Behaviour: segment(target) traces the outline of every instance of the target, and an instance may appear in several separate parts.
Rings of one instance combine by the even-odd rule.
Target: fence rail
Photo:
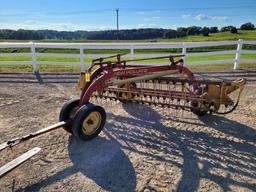
[[[12,57],[27,56],[32,57],[32,60],[26,61],[0,61],[0,65],[3,64],[32,64],[33,68],[33,72],[38,70],[38,65],[44,64],[51,65],[51,64],[56,65],[79,66],[83,72],[86,65],[90,64],[84,61],[85,58],[94,58],[108,56],[112,54],[88,54],[84,53],[84,50],[95,49],[123,49],[130,50],[130,54],[125,55],[124,58],[149,58],[151,57],[166,56],[170,54],[134,54],[134,50],[139,49],[161,49],[180,48],[185,56],[184,57],[184,64],[210,64],[223,63],[234,62],[234,69],[239,69],[240,63],[243,62],[255,62],[256,64],[256,59],[241,59],[241,53],[256,53],[256,50],[246,50],[242,49],[243,44],[256,45],[256,41],[245,41],[241,39],[237,41],[206,42],[167,43],[32,43],[0,43],[0,48],[29,48],[31,53],[0,53],[0,57]],[[234,59],[216,60],[209,61],[191,62],[186,62],[186,56],[198,56],[221,55],[226,54],[235,54]],[[205,47],[220,46],[224,46],[226,45],[237,45],[236,50],[218,51],[209,52],[187,53],[187,48]],[[37,52],[37,48],[51,48],[72,49],[76,49],[80,52],[76,54],[52,53],[43,53]],[[54,57],[75,58],[79,58],[80,62],[62,62],[38,61],[37,58],[38,56],[43,57]],[[150,64],[156,64],[155,62]]]

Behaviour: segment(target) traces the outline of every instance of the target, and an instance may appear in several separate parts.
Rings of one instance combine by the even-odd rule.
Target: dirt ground
[[[1,152],[0,159],[0,166],[34,147],[42,147],[41,152],[23,164],[0,179],[0,191],[121,191],[256,191],[256,71],[239,71],[235,73],[229,71],[225,72],[200,73],[199,75],[217,77],[225,79],[232,79],[246,76],[248,80],[239,106],[233,113],[226,115],[209,115],[199,118],[191,113],[144,106],[136,104],[125,104],[108,102],[99,102],[107,111],[107,121],[104,131],[94,140],[87,142],[80,142],[62,129],[57,130],[26,142],[16,147]],[[37,80],[33,74],[0,73],[0,143],[14,137],[20,136],[57,122],[60,109],[65,102],[72,98],[78,98],[79,94],[75,89],[75,83],[79,74],[44,74]]]

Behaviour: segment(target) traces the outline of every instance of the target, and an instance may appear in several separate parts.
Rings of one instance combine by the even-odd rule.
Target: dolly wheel
[[[94,138],[100,133],[103,128],[105,124],[106,119],[106,115],[105,111],[102,107],[95,105],[89,103],[81,107],[77,112],[74,117],[72,125],[72,131],[74,135],[78,138],[86,141]]]
[[[79,99],[75,99],[77,100],[71,100],[65,103],[62,108],[59,115],[59,121],[65,121],[73,119],[73,116],[74,118],[76,112],[79,108]],[[67,132],[72,133],[72,131],[71,124],[68,124],[64,126],[64,128]]]

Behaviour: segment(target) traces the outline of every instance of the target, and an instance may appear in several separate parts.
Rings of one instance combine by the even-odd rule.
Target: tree
[[[236,27],[232,27],[230,31],[232,33],[237,33],[237,28]]]
[[[22,29],[16,30],[0,29],[0,39],[4,39],[29,40],[52,39],[80,40],[86,39],[97,40],[116,40],[116,30],[89,31],[70,31],[44,30],[26,30]],[[177,30],[171,29],[152,28],[134,29],[119,30],[119,40],[140,40],[147,39],[170,38],[175,38],[184,37],[188,35],[199,35],[201,34],[208,37],[209,33],[214,33],[218,32],[218,27],[214,26],[209,28],[207,27],[202,28],[198,26],[191,26],[186,28],[182,27],[177,28]],[[232,33],[237,33],[237,29],[233,26],[225,26],[220,29],[220,31],[229,31]],[[246,23],[241,26],[242,29],[253,29],[254,25],[251,23]]]
[[[220,31],[223,32],[227,31],[231,31],[231,29],[235,26],[224,26],[226,27],[222,27]]]
[[[179,27],[178,29],[177,27],[177,37],[182,37],[186,36],[187,32],[187,29],[183,27]]]
[[[187,30],[187,35],[197,35],[201,33],[199,32],[203,29],[201,27],[195,26],[190,26],[192,27],[188,27]]]
[[[218,31],[218,27],[214,26],[215,27],[210,27],[210,33],[217,33]]]
[[[252,30],[256,27],[250,22],[242,24],[240,28],[243,30]]]
[[[201,31],[202,35],[205,36],[209,36],[210,29],[207,27],[203,27]]]
[[[164,38],[168,39],[173,38],[177,38],[177,31],[172,29],[169,30],[164,33]]]

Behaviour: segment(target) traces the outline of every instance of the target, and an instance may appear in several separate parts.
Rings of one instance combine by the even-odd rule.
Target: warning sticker
[[[90,73],[85,73],[85,80],[86,82],[90,82]]]

